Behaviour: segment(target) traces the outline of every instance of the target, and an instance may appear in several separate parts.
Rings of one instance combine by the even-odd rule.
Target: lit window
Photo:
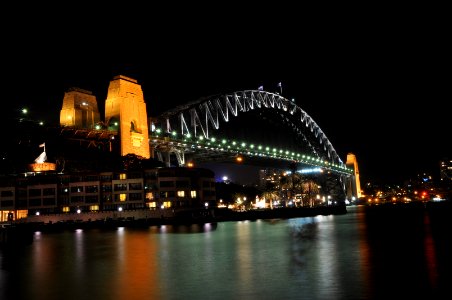
[[[148,192],[150,193],[146,193],[146,199],[149,200],[153,200],[154,198],[154,196],[152,192]]]
[[[177,191],[177,196],[182,198],[185,197],[185,191]]]
[[[65,212],[69,212],[70,210],[71,209],[67,206],[63,207],[62,211]]]
[[[196,198],[196,191],[191,191],[191,192],[190,195],[191,193],[191,198]]]
[[[167,201],[163,203],[163,206],[167,208],[171,207],[171,202],[169,201]]]
[[[97,205],[91,205],[90,208],[91,211],[98,211],[99,210],[99,206]]]
[[[148,202],[150,203],[146,203],[146,206],[149,208],[156,208],[156,202]]]
[[[125,173],[121,173],[120,176],[120,180],[124,180],[128,178],[127,177]]]
[[[120,200],[121,202],[126,201],[127,195],[128,194],[120,194]]]

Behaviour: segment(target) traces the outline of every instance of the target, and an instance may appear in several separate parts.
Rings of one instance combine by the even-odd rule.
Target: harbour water
[[[32,244],[17,248],[0,250],[0,299],[258,299],[389,299],[404,298],[447,299],[452,295],[448,288],[452,278],[451,226],[445,230],[443,226],[450,225],[450,221],[436,222],[426,211],[407,212],[408,217],[400,217],[398,212],[389,214],[367,213],[364,207],[347,207],[347,214],[299,218],[225,222],[190,225],[168,225],[134,228],[67,230],[56,232],[35,232]]]

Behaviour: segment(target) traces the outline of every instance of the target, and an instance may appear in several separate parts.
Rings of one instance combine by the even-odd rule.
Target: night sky
[[[349,151],[357,156],[362,180],[388,182],[408,179],[420,172],[429,172],[435,177],[439,177],[439,160],[452,156],[450,128],[450,48],[439,24],[392,22],[387,18],[366,21],[366,17],[337,23],[323,24],[321,18],[315,23],[309,23],[276,19],[272,25],[261,23],[257,25],[249,21],[240,25],[206,28],[215,19],[211,16],[202,22],[163,31],[164,24],[151,23],[149,30],[132,30],[125,35],[126,28],[117,29],[112,25],[78,35],[78,28],[72,28],[63,34],[43,34],[43,28],[6,36],[2,69],[2,114],[8,118],[19,112],[20,107],[28,106],[32,115],[52,123],[58,123],[64,92],[71,87],[78,87],[92,91],[102,112],[109,82],[115,75],[122,74],[137,79],[143,90],[149,116],[155,116],[178,105],[209,95],[258,88],[261,84],[267,92],[277,92],[277,82],[282,82],[283,96],[292,99],[317,122],[344,161]]]

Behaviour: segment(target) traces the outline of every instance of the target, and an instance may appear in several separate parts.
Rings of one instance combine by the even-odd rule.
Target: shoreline
[[[80,215],[76,215],[79,219],[69,219],[55,222],[51,221],[53,215],[43,216],[38,219],[47,221],[34,221],[35,218],[31,217],[26,220],[9,225],[27,230],[21,230],[33,232],[40,231],[44,232],[53,231],[83,229],[104,229],[122,227],[142,227],[169,225],[186,225],[212,223],[235,221],[254,221],[260,219],[283,219],[303,217],[310,217],[320,215],[329,215],[346,214],[347,210],[345,205],[339,205],[337,206],[328,206],[309,208],[282,208],[242,211],[233,211],[229,209],[221,209],[217,208],[208,210],[204,209],[196,209],[180,211],[168,217],[163,216],[159,217],[144,218],[136,217],[141,215],[136,212],[134,217],[129,211],[128,217],[121,217],[116,213],[110,215],[116,217],[110,217],[82,220]],[[122,212],[127,214],[127,211]]]
[[[77,214],[78,219],[69,219],[55,222],[51,221],[52,215],[40,216],[40,221],[35,221],[33,217],[23,219],[19,222],[5,223],[0,224],[0,247],[32,244],[34,232],[51,232],[72,231],[80,229],[91,229],[110,230],[122,227],[139,228],[147,228],[153,226],[162,226],[166,225],[183,226],[210,224],[216,224],[222,222],[268,220],[312,217],[322,215],[339,215],[348,213],[346,205],[337,205],[335,206],[281,208],[241,211],[234,211],[225,208],[203,209],[193,209],[174,212],[171,216],[165,216],[144,218],[132,216],[143,216],[136,211],[124,211],[128,217],[123,217],[115,212],[110,212],[112,217],[93,219],[89,218],[85,220],[80,219],[84,214]],[[432,217],[432,225],[439,226],[450,225],[450,221],[445,224],[449,219],[452,213],[452,201],[422,203],[386,204],[371,206],[364,205],[367,221],[374,221],[379,224],[402,218],[418,218],[423,221],[424,215]],[[66,214],[69,218],[73,216]]]

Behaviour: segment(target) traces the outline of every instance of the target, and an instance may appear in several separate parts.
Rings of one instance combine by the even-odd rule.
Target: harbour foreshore
[[[175,210],[166,209],[158,210],[141,210],[113,211],[94,212],[41,215],[30,216],[15,222],[15,226],[26,225],[34,230],[42,230],[64,228],[85,228],[129,226],[145,226],[158,225],[181,224],[190,224],[216,222],[252,220],[263,219],[282,219],[300,217],[307,217],[320,215],[343,214],[347,212],[345,206],[321,206],[323,207],[284,208],[238,211],[227,209],[214,208],[210,209],[197,209]]]

